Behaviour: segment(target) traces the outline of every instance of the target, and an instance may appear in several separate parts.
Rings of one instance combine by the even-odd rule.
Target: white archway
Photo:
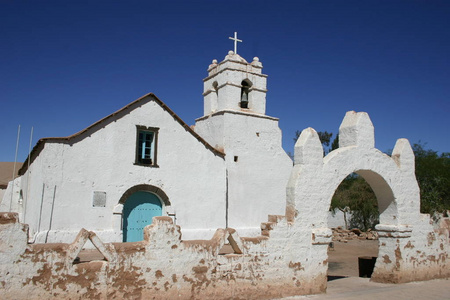
[[[345,177],[354,172],[362,176],[368,183],[375,193],[379,204],[380,222],[376,227],[380,235],[380,256],[387,257],[381,262],[377,261],[374,273],[376,278],[384,281],[396,271],[398,275],[403,272],[398,256],[400,244],[404,244],[411,236],[413,224],[424,218],[420,213],[420,194],[418,184],[415,177],[414,154],[407,139],[398,139],[391,156],[386,155],[374,147],[374,129],[368,114],[363,112],[357,113],[352,111],[347,113],[339,129],[339,147],[323,158],[323,149],[317,133],[314,129],[310,128],[303,130],[295,146],[294,166],[287,189],[287,200],[286,213],[287,221],[301,233],[304,238],[304,243],[310,241],[311,246],[309,260],[314,260],[313,256],[326,257],[327,245],[331,241],[332,233],[327,224],[327,214],[335,191]],[[326,264],[319,264],[321,274],[326,274]],[[400,274],[393,280],[399,280]]]
[[[348,112],[340,128],[340,148],[323,157],[323,149],[316,131],[310,127],[303,131],[295,146],[294,167],[287,190],[287,217],[290,222],[299,222],[304,226],[312,228],[326,227],[326,213],[330,205],[333,194],[345,177],[354,172],[359,174],[367,181],[374,191],[379,202],[380,210],[380,224],[396,226],[406,224],[410,218],[420,214],[420,199],[419,188],[414,173],[414,155],[409,143],[406,139],[398,139],[391,157],[374,148],[373,126],[367,113]],[[346,131],[350,131],[352,135],[346,135]]]

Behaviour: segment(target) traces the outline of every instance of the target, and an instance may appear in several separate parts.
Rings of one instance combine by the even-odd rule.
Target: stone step
[[[263,236],[270,237],[270,230],[261,230],[261,235]]]
[[[275,222],[265,222],[260,224],[262,225],[260,226],[262,231],[267,230],[272,230],[276,224]]]
[[[282,220],[285,219],[285,215],[268,215],[268,221],[271,222],[277,223]]]

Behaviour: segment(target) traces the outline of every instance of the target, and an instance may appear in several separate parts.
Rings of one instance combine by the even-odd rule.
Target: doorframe
[[[171,206],[171,203],[168,196],[163,190],[158,187],[152,185],[144,184],[140,184],[132,187],[125,191],[118,202],[113,209],[113,229],[116,233],[118,237],[118,242],[123,242],[123,208],[126,201],[131,195],[139,191],[148,192],[155,194],[160,201],[162,205],[162,216],[167,216],[167,208]]]

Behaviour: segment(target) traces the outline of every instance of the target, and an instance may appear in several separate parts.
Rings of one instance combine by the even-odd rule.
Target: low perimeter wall
[[[18,215],[14,213],[0,213],[0,286],[2,299],[42,299],[59,297],[67,299],[268,299],[296,295],[322,293],[326,291],[327,275],[327,245],[332,233],[313,236],[286,222],[284,216],[269,216],[269,222],[262,224],[264,236],[253,238],[240,238],[233,229],[219,229],[211,240],[182,241],[179,226],[174,225],[170,217],[154,217],[152,225],[145,227],[145,241],[132,243],[104,243],[92,232],[82,229],[72,244],[27,244],[27,226],[18,222]],[[427,278],[422,271],[418,279],[423,279],[449,276],[448,253],[449,222],[447,218],[441,228],[425,236],[425,245],[421,245],[421,253],[434,252],[434,256],[418,254],[417,265],[426,262],[425,266],[429,273]],[[405,262],[408,266],[415,261],[404,262],[401,255],[410,257],[414,247],[411,243],[395,242],[399,238],[394,238],[393,256],[387,255],[385,250],[379,249],[385,255],[378,259],[376,276],[379,281],[396,282],[391,267],[401,269]],[[87,241],[92,242],[103,256],[103,260],[77,263],[77,257]],[[230,254],[219,254],[224,244],[229,244]],[[413,274],[408,278],[403,278],[398,281],[415,279]],[[390,239],[386,233],[381,239]],[[380,248],[390,247],[387,243]],[[305,243],[305,238],[309,240],[309,244]]]
[[[152,224],[145,228],[144,241],[131,243],[102,243],[94,233],[83,229],[72,244],[27,244],[27,226],[18,222],[18,215],[14,213],[0,213],[0,284],[2,299],[38,299],[60,297],[67,299],[198,299],[267,299],[292,295],[317,293],[324,292],[326,288],[326,271],[316,277],[304,274],[304,269],[299,262],[286,262],[282,251],[269,253],[268,237],[240,238],[233,229],[218,229],[211,240],[181,241],[180,226],[173,225],[171,217],[155,217]],[[76,264],[77,256],[89,239],[103,255],[105,259]],[[219,251],[225,243],[230,244],[231,254],[220,255]],[[278,245],[283,249],[288,245]]]

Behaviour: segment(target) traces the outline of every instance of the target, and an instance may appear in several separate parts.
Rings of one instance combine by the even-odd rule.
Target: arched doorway
[[[162,205],[161,201],[157,195],[151,192],[145,191],[137,191],[127,198],[124,204],[123,211],[123,242],[134,242],[143,240],[143,233],[144,227],[151,224],[153,217],[162,215]]]
[[[336,190],[332,198],[330,210],[328,217],[328,226],[332,231],[332,241],[329,245],[328,250],[328,281],[348,277],[371,277],[375,262],[378,255],[378,240],[375,228],[379,220],[378,200],[372,188],[364,178],[356,173],[353,173],[344,179]]]
[[[410,271],[417,268],[414,261],[415,249],[410,251],[412,241],[413,223],[425,224],[420,213],[420,192],[414,172],[414,154],[407,139],[398,139],[390,157],[375,148],[374,129],[367,113],[348,112],[339,129],[339,147],[323,158],[323,149],[317,132],[311,128],[304,129],[295,145],[294,165],[287,188],[286,220],[305,234],[298,240],[300,246],[311,242],[310,254],[296,260],[304,265],[316,261],[317,270],[314,278],[325,281],[328,265],[327,249],[332,237],[332,232],[328,226],[327,216],[333,195],[340,184],[349,174],[355,173],[363,177],[375,194],[377,199],[380,224],[376,225],[379,250],[372,276],[372,281],[385,282],[396,282],[415,277],[409,275]],[[408,254],[408,260],[404,259]]]

